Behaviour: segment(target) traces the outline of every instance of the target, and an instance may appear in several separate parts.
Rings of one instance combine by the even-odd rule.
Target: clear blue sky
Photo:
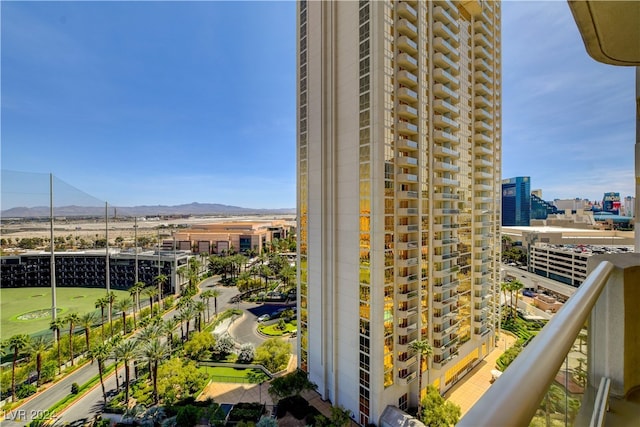
[[[216,203],[259,208],[295,207],[295,44],[295,2],[1,2],[1,32],[2,169],[49,173],[111,205],[122,206],[191,203]],[[587,55],[565,0],[553,2],[503,2],[503,177],[528,175],[532,177],[532,188],[541,188],[545,199],[581,197],[600,200],[604,191],[620,191],[622,197],[633,194],[633,152],[635,133],[633,68],[598,64]]]

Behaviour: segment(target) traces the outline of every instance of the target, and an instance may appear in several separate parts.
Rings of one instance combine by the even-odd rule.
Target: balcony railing
[[[465,415],[457,425],[458,427],[473,426],[492,426],[503,425],[528,426],[555,379],[562,364],[567,361],[567,356],[584,326],[608,280],[614,269],[614,265],[608,261],[602,261],[593,271],[564,306],[549,322],[513,362],[503,374]]]

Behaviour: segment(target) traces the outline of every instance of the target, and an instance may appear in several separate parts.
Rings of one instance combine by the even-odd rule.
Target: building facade
[[[388,404],[404,409],[417,405],[419,374],[424,388],[431,383],[443,392],[484,357],[493,345],[497,314],[492,303],[498,279],[501,175],[500,2],[421,1],[298,2],[298,149],[299,362],[323,397],[350,410],[359,424],[376,423]],[[421,361],[411,349],[412,341],[427,340],[433,348],[433,355]]]
[[[183,251],[143,251],[138,253],[137,258],[134,251],[123,251],[113,249],[109,250],[109,285],[111,289],[128,290],[136,281],[136,264],[138,271],[137,280],[151,286],[156,283],[155,278],[162,273],[170,279],[164,284],[163,294],[175,294],[181,290],[187,279],[177,274],[179,267],[186,266],[192,253]],[[78,252],[55,252],[55,274],[57,287],[75,287],[106,288],[106,276],[107,263],[104,249]],[[0,283],[3,288],[46,287],[51,286],[51,252],[40,251],[0,257],[1,270]]]
[[[516,177],[503,180],[502,183],[502,226],[529,226],[531,217],[531,202],[530,177]]]

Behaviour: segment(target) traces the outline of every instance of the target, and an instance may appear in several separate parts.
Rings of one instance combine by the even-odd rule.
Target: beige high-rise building
[[[300,366],[307,371],[322,397],[351,411],[359,424],[377,423],[388,404],[403,409],[416,405],[421,373],[423,390],[430,383],[445,392],[492,349],[498,320],[493,296],[499,294],[501,125],[500,2],[490,1],[386,1],[299,1],[298,6],[298,222],[300,323],[299,346]],[[422,362],[410,344],[425,340],[433,347],[433,354]]]

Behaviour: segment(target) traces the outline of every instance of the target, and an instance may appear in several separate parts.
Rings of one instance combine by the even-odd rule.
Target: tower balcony
[[[453,144],[459,144],[459,137],[456,135],[449,132],[444,131],[440,130],[436,130],[435,132],[434,130],[434,139],[438,142],[442,143],[443,142],[447,142]]]
[[[446,10],[440,6],[436,6],[433,10],[434,17],[439,20],[451,27],[458,28],[459,25],[456,19]]]
[[[408,88],[404,87],[398,89],[397,93],[397,97],[402,100],[406,102],[413,102],[413,103],[417,102],[418,98],[418,94],[414,91]]]
[[[402,70],[397,73],[397,78],[398,82],[407,86],[414,87],[417,85],[418,81],[417,76],[410,72],[406,70]]]
[[[453,130],[458,130],[459,128],[459,124],[457,121],[446,116],[441,114],[438,114],[434,115],[434,122],[436,125],[444,128],[449,127],[455,129]]]
[[[443,84],[447,84],[456,89],[459,88],[459,82],[458,78],[446,70],[442,68],[435,68],[433,75],[436,82]]]
[[[478,119],[487,120],[492,119],[492,117],[487,110],[486,110],[482,108],[476,108],[474,111],[475,117]]]
[[[456,332],[459,328],[459,322],[455,319],[450,322],[446,322],[442,324],[439,328],[435,327],[433,330],[433,334],[434,338],[438,340],[442,340],[446,338],[451,334]]]
[[[401,216],[406,216],[417,215],[419,211],[419,209],[414,207],[409,207],[411,208],[398,208],[397,213]]]
[[[397,61],[398,65],[404,68],[414,71],[418,68],[418,63],[417,59],[406,53],[401,53],[397,55]]]
[[[418,242],[416,241],[410,241],[408,242],[398,242],[396,243],[396,247],[400,250],[405,250],[418,249]]]
[[[438,157],[450,157],[456,159],[460,157],[460,153],[459,152],[452,148],[437,145],[437,146],[433,147],[434,149],[434,155]]]
[[[493,130],[493,126],[485,122],[480,120],[476,120],[474,123],[474,129],[477,131],[481,131],[492,132]]]
[[[493,142],[492,138],[487,135],[480,133],[475,133],[474,136],[474,141],[481,144],[490,144]],[[480,150],[476,150],[477,153]],[[484,151],[483,154],[487,154]]]
[[[417,167],[418,163],[418,159],[413,157],[407,156],[400,156],[396,158],[396,163],[398,166],[409,167]]]
[[[474,89],[476,94],[485,95],[490,95],[491,93],[490,89],[484,84],[482,83],[477,83],[474,85]]]
[[[410,200],[414,200],[418,198],[418,192],[416,191],[412,191],[408,190],[410,191],[398,191],[396,194],[398,199]]]
[[[417,266],[418,264],[418,258],[416,257],[412,257],[414,258],[401,259],[397,261],[396,260],[396,265],[401,268],[408,267]]]
[[[441,262],[455,258],[459,256],[459,252],[455,251],[456,252],[452,252],[440,254],[434,254],[432,260],[435,262]]]
[[[451,349],[455,352],[455,348],[451,348],[457,343],[458,339],[457,337],[454,338],[450,339],[439,347],[435,347],[433,348],[434,352],[434,355],[447,356],[453,352],[449,352],[450,348]]]
[[[459,99],[459,95],[457,92],[446,86],[443,84],[439,83],[434,85],[433,89],[435,95],[441,98],[450,98],[454,100],[458,100]]]
[[[475,18],[482,16],[484,8],[491,6],[488,3],[481,0],[464,0],[459,3],[461,8],[464,8],[467,13],[471,16]]]
[[[448,102],[442,99],[435,99],[433,105],[435,110],[440,113],[444,114],[448,113],[455,117],[459,117],[459,108]]]
[[[433,211],[434,215],[438,216],[451,215],[456,215],[460,213],[460,210],[455,208],[435,208]]]
[[[494,72],[493,71],[493,67],[484,59],[480,58],[476,58],[474,61],[475,68],[478,70],[483,71],[490,73]]]
[[[417,125],[407,122],[398,122],[397,127],[398,132],[405,135],[409,135],[412,136],[417,134],[418,133],[418,129]]]
[[[407,151],[417,151],[418,149],[418,144],[416,141],[406,138],[401,138],[397,140],[397,148]],[[417,176],[416,179],[417,181]]]
[[[397,40],[397,46],[403,51],[409,54],[413,55],[417,53],[418,49],[417,43],[410,39],[409,37],[405,36],[400,36]]]
[[[459,280],[455,280],[444,283],[442,282],[438,282],[434,283],[434,288],[435,292],[441,293],[446,291],[452,289],[456,288],[459,284]]]
[[[445,53],[438,52],[433,55],[433,61],[436,65],[445,69],[448,68],[453,75],[459,75],[459,65],[448,57]]]
[[[436,51],[444,53],[448,55],[455,61],[459,61],[459,51],[444,38],[440,37],[435,37],[433,41],[433,45]]]
[[[476,33],[474,36],[474,42],[478,45],[485,47],[487,49],[491,50],[492,48],[492,44],[484,34],[480,33]]]
[[[414,233],[418,231],[419,231],[419,225],[417,224],[410,224],[406,225],[397,225],[395,230],[399,233],[407,234],[408,233]]]
[[[418,298],[419,294],[417,290],[413,290],[405,293],[400,293],[397,295],[398,301],[409,301]]]
[[[416,183],[418,180],[418,176],[414,174],[397,174],[396,176],[396,180],[401,183]]]
[[[493,80],[486,72],[482,71],[476,71],[474,75],[475,75],[475,78],[476,82],[483,83],[488,85],[492,85],[493,84]],[[487,89],[488,93],[489,89]]]
[[[476,144],[475,148],[475,152],[480,154],[489,155],[493,155],[493,150],[490,148],[480,144]],[[488,142],[485,138],[481,138],[483,139],[477,139],[477,141],[479,141],[483,143],[490,143],[490,138]],[[482,134],[476,134],[476,136],[477,136]],[[485,137],[487,136],[481,135]]]
[[[491,106],[491,104],[489,100],[484,96],[475,96],[474,101],[477,107],[490,108]]]
[[[398,32],[411,38],[415,38],[417,35],[417,27],[411,22],[407,19],[401,19],[397,21],[397,26]]]
[[[399,357],[396,362],[398,369],[405,369],[411,366],[417,362],[417,357],[418,356],[414,355],[404,360],[401,360]]]
[[[454,179],[441,177],[436,177],[434,180],[435,185],[444,186],[449,186],[458,187],[459,185],[459,181]]]
[[[490,60],[492,59],[492,55],[491,54],[488,50],[481,46],[476,46],[474,49],[474,53],[477,59],[478,58],[482,58],[486,60]]]
[[[412,23],[417,21],[417,11],[406,2],[401,2],[397,4],[396,13],[403,18],[410,20]]]
[[[445,299],[441,299],[441,300],[434,299],[433,302],[434,308],[438,309],[442,309],[451,305],[452,304],[456,303],[459,299],[459,295],[455,294]]]
[[[442,37],[448,40],[451,45],[457,48],[459,45],[459,38],[457,34],[448,27],[442,22],[436,22],[433,27],[433,31],[436,36]]]
[[[481,183],[477,183],[473,185],[474,190],[477,191],[491,191],[493,186],[485,184]]]
[[[435,161],[434,163],[434,167],[436,171],[458,172],[459,172],[460,168],[460,167],[452,163],[449,163],[441,161]]]
[[[409,105],[405,104],[399,104],[397,108],[397,112],[399,116],[410,119],[415,119],[419,116],[418,115],[417,109]]]
[[[488,37],[492,37],[492,33],[484,22],[477,19],[474,23],[474,30],[479,33],[483,34]]]
[[[399,380],[400,384],[404,385],[408,385],[414,381],[417,377],[417,370],[413,372],[409,373],[404,376],[400,376],[400,373],[399,376]]]
[[[449,230],[451,230],[459,228],[459,224],[451,224],[446,223],[442,224],[434,224],[433,227],[433,231],[438,232]]]

